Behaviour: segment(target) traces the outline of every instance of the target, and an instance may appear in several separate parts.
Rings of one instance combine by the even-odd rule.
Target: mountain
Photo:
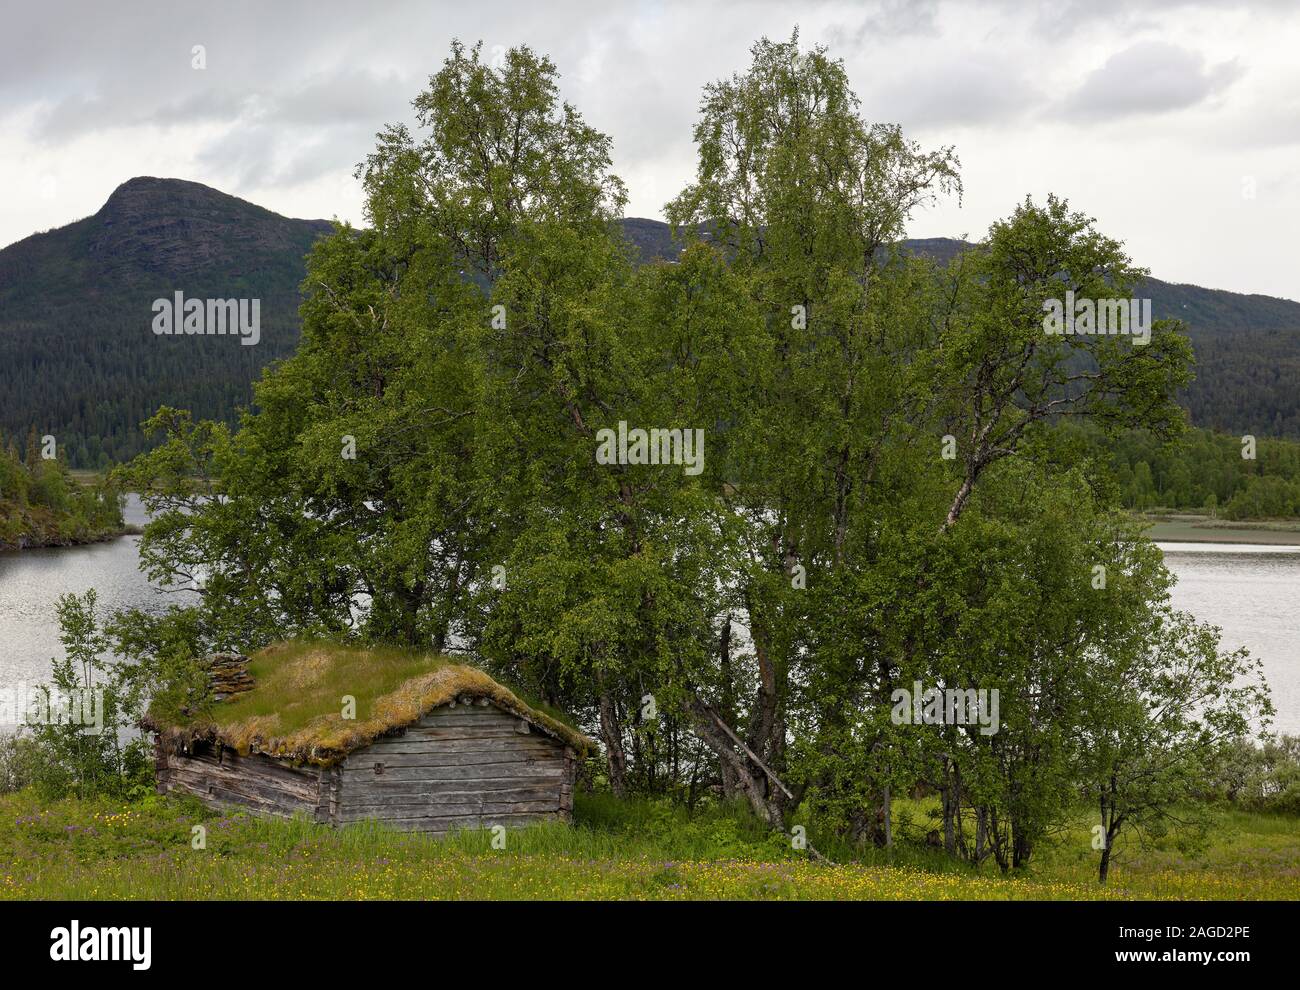
[[[304,274],[303,258],[315,239],[333,229],[327,221],[290,219],[198,183],[141,176],[119,186],[96,214],[55,230],[36,234],[0,250],[0,434],[21,436],[31,427],[54,435],[75,466],[94,466],[131,456],[144,448],[138,425],[164,403],[191,409],[197,417],[227,419],[250,399],[250,383],[268,362],[292,354],[297,344],[299,287]],[[250,347],[229,336],[159,336],[151,331],[154,299],[171,299],[178,289],[188,298],[260,299],[260,343]]]
[[[31,427],[56,436],[75,466],[96,466],[131,456],[145,447],[138,425],[163,404],[191,409],[198,418],[228,419],[251,399],[251,385],[265,365],[295,351],[299,330],[297,308],[305,255],[314,240],[332,229],[328,221],[290,219],[198,183],[142,176],[120,185],[97,214],[55,230],[36,234],[0,250],[0,435],[21,436]],[[1197,379],[1182,398],[1196,424],[1239,434],[1300,436],[1300,302],[1148,280],[1138,294],[1152,298],[1155,318],[1178,317],[1188,323],[1198,362]],[[178,289],[188,298],[260,299],[260,343],[245,347],[233,336],[160,336],[151,331],[154,299],[170,299]],[[644,261],[675,258],[680,248],[666,223],[629,217],[622,228]],[[904,248],[945,263],[972,245],[956,239],[931,238],[905,241]]]

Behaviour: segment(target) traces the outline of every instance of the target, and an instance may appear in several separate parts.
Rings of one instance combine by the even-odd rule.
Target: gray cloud
[[[417,74],[379,73],[353,68],[345,68],[334,72],[316,74],[281,97],[269,97],[268,119],[279,122],[310,125],[363,123],[375,130],[379,122],[406,115],[407,106],[425,81]]]
[[[870,119],[900,123],[905,128],[933,128],[939,126],[981,125],[996,120],[1008,124],[1043,102],[1043,96],[1018,64],[994,55],[971,51],[957,51],[945,61],[941,70],[902,77],[892,74],[865,88],[864,112]]]
[[[938,0],[884,0],[868,7],[869,12],[854,26],[836,24],[827,29],[824,40],[830,48],[853,50],[869,45],[876,39],[926,35],[932,36],[938,33],[937,15],[939,8]]]
[[[1242,75],[1242,67],[1236,59],[1209,67],[1201,54],[1159,41],[1147,41],[1134,44],[1108,58],[1105,64],[1092,72],[1066,102],[1067,112],[1089,117],[1170,112],[1192,107],[1221,92]]]
[[[1190,20],[1204,13],[1238,15],[1254,18],[1270,17],[1294,11],[1294,0],[1145,0],[1141,4],[1129,0],[1041,0],[1031,8],[1021,0],[993,0],[993,4],[1017,15],[1028,14],[1030,26],[1035,33],[1044,37],[1061,39],[1064,25],[1073,33],[1086,28],[1102,27],[1116,34],[1130,34],[1137,29],[1158,30],[1171,23]]]
[[[633,215],[655,216],[695,171],[691,134],[703,85],[746,67],[750,45],[759,37],[786,38],[797,23],[804,44],[823,43],[845,63],[868,120],[899,122],[925,146],[954,143],[966,166],[966,197],[960,212],[931,212],[932,234],[978,231],[1030,188],[1068,193],[1093,212],[1134,223],[1152,196],[1134,190],[1158,181],[1170,205],[1210,187],[1230,190],[1223,220],[1240,215],[1239,176],[1257,176],[1261,193],[1294,173],[1294,145],[1300,141],[1300,72],[1291,56],[1300,32],[1295,0],[1251,0],[1250,6],[1214,0],[899,0],[644,0],[611,5],[607,0],[490,0],[393,0],[366,6],[347,0],[43,0],[38,4],[10,4],[0,35],[0,122],[7,154],[1,158],[0,244],[92,213],[115,185],[136,174],[168,174],[204,182],[284,213],[361,219],[360,193],[349,177],[385,123],[412,120],[409,102],[441,64],[453,36],[493,48],[526,43],[556,62],[563,96],[613,139],[615,165],[628,181]],[[1142,258],[1160,271],[1194,280],[1201,266],[1240,274],[1241,283],[1294,295],[1294,270],[1277,239],[1300,214],[1279,217],[1257,210],[1256,256],[1206,259],[1174,230],[1137,228],[1156,251]],[[1094,127],[1087,145],[1061,154],[1061,126],[1109,118],[1147,123],[1160,141],[1135,149],[1124,132]],[[191,47],[205,45],[207,68],[191,68]],[[57,178],[57,195],[41,195],[43,176]],[[1178,155],[1179,169],[1163,170],[1168,154]],[[1295,203],[1292,191],[1269,202]]]

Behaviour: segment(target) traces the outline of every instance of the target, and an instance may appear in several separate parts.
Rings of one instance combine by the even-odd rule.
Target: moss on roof
[[[585,755],[596,747],[593,741],[554,715],[528,704],[481,670],[437,655],[393,648],[359,648],[312,640],[295,640],[270,646],[249,657],[247,668],[254,687],[208,706],[201,714],[185,716],[151,710],[143,724],[173,748],[188,748],[196,741],[220,742],[243,755],[259,753],[300,763],[331,765],[381,736],[413,724],[433,708],[467,698],[483,698],[537,726],[542,731]],[[344,696],[355,698],[355,719],[343,718]]]

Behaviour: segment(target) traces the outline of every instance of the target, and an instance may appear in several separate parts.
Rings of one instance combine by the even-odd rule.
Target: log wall
[[[322,817],[322,784],[332,781],[334,776],[330,771],[314,767],[294,767],[260,754],[242,757],[229,749],[221,749],[208,744],[198,744],[188,753],[175,753],[158,744],[155,748],[156,787],[159,793],[177,793],[194,795],[207,804],[219,807],[238,806],[278,817],[292,817],[296,814],[304,814],[319,821],[329,821],[328,817]],[[324,807],[328,808],[328,787]]]
[[[438,834],[461,828],[508,827],[571,818],[577,757],[572,750],[526,721],[485,702],[437,708],[415,724],[352,753],[336,768],[296,767],[258,753],[242,758],[230,750],[201,744],[189,753],[179,754],[154,747],[158,792],[192,794],[211,806],[240,806],[279,817],[305,816],[336,825],[376,818],[395,827]]]
[[[438,833],[460,828],[521,825],[545,820],[568,820],[571,815],[576,758],[572,751],[525,720],[487,704],[438,708],[404,731],[350,754],[341,767],[339,822],[377,818],[404,829]]]

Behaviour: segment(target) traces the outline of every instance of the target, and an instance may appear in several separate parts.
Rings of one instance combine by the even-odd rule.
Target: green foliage
[[[58,457],[46,459],[39,448],[36,434],[33,429],[28,436],[25,456],[20,458],[11,439],[7,445],[0,441],[0,550],[29,546],[47,546],[91,542],[119,534],[123,528],[122,509],[123,499],[119,489],[105,477],[85,487],[73,480],[67,469],[64,448],[57,448]]]
[[[70,594],[60,597],[57,608],[65,656],[52,660],[52,680],[40,688],[41,710],[21,728],[24,738],[10,747],[11,784],[30,784],[44,797],[107,795],[122,796],[152,775],[145,741],[138,736],[125,742],[123,736],[134,729],[141,712],[144,687],[137,668],[105,658],[108,643],[95,614],[97,598],[93,588],[81,596]]]
[[[16,792],[30,786],[35,782],[39,768],[40,755],[31,739],[19,733],[6,732],[0,735],[0,795]]]
[[[135,609],[116,612],[105,626],[113,652],[124,659],[137,683],[147,685],[146,708],[164,721],[178,722],[203,715],[212,703],[208,671],[199,661],[208,640],[203,627],[201,610],[190,608],[174,608],[157,615]]]
[[[1214,433],[1203,429],[1190,430],[1173,442],[1165,443],[1143,428],[1103,439],[1096,431],[1082,426],[1061,427],[1084,442],[1093,443],[1098,457],[1108,460],[1118,486],[1118,495],[1126,507],[1141,510],[1159,507],[1197,512],[1208,510],[1234,520],[1278,518],[1300,516],[1300,442],[1261,436],[1257,439],[1255,459],[1244,458],[1242,438]]]
[[[1249,810],[1300,816],[1300,737],[1284,736],[1267,740],[1261,747],[1245,741],[1236,741],[1216,752],[1211,772],[1207,777],[1206,796]]]

